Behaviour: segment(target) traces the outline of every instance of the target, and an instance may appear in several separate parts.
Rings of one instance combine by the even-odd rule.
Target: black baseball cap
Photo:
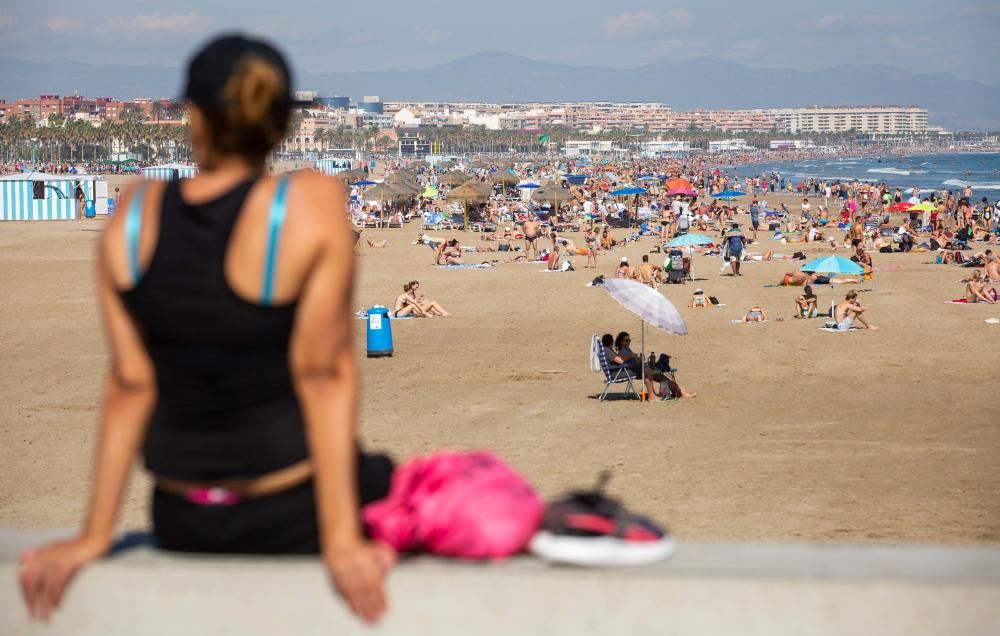
[[[241,62],[248,57],[257,57],[273,64],[283,78],[286,88],[279,107],[288,108],[299,106],[305,106],[310,103],[293,100],[291,72],[283,55],[272,45],[262,40],[251,38],[237,32],[216,37],[198,51],[188,63],[187,76],[183,97],[207,112],[215,112],[224,106],[224,87]]]

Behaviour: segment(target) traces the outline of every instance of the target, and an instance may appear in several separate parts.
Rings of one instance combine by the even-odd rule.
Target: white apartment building
[[[737,138],[728,140],[710,141],[708,150],[712,153],[736,152],[754,150],[744,139]]]
[[[851,131],[865,133],[891,134],[908,133],[921,133],[927,131],[927,110],[916,107],[884,106],[825,107],[814,107],[791,109],[777,109],[770,111],[780,120],[782,129],[791,133],[835,133]]]
[[[609,140],[567,140],[563,148],[563,154],[567,156],[604,156],[625,154],[625,150],[616,146],[616,142]]]
[[[645,142],[640,145],[640,152],[642,157],[657,157],[674,153],[690,151],[690,142],[677,140],[667,140],[665,141],[655,141]]]

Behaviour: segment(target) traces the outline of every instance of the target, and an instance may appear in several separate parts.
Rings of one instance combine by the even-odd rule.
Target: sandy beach
[[[629,330],[638,341],[639,321],[601,290],[585,287],[594,270],[544,275],[539,264],[504,264],[488,270],[444,270],[432,266],[431,250],[411,243],[419,230],[415,223],[403,229],[365,230],[365,238],[388,239],[387,249],[359,248],[356,307],[391,303],[404,282],[415,279],[455,317],[393,322],[396,355],[387,359],[366,359],[364,321],[356,321],[355,346],[363,376],[361,435],[365,445],[402,457],[441,448],[494,449],[527,475],[548,496],[593,484],[602,469],[613,470],[610,492],[667,524],[680,539],[968,543],[1000,541],[1000,439],[993,394],[1000,381],[998,327],[982,321],[1000,314],[996,307],[946,305],[942,301],[962,295],[963,269],[927,265],[929,253],[875,255],[876,284],[842,286],[836,295],[858,287],[878,332],[827,333],[819,330],[823,320],[789,320],[799,288],[764,288],[802,263],[782,261],[746,264],[743,279],[719,276],[719,258],[695,256],[694,271],[699,282],[659,288],[682,310],[691,332],[686,338],[646,331],[646,350],[672,354],[680,382],[699,396],[666,404],[595,400],[604,382],[588,368],[587,352],[590,335]],[[0,525],[28,528],[76,526],[83,511],[107,353],[94,298],[93,254],[104,221],[0,224],[0,341],[4,342],[0,378]],[[122,514],[126,527],[144,527],[149,482],[138,469]],[[653,246],[649,240],[600,256],[598,273],[610,274],[623,254],[636,264]],[[728,306],[703,310],[685,308],[696,285]],[[775,320],[762,324],[732,324],[753,304],[761,304]],[[763,241],[752,249],[789,253],[802,247]],[[468,254],[468,262],[504,257],[496,254]],[[822,306],[831,297],[828,286],[816,287]],[[471,234],[464,244],[487,244]]]

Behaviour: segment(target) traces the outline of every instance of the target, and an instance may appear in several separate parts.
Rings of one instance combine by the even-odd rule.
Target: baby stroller
[[[683,284],[686,278],[686,274],[683,255],[682,251],[677,249],[673,249],[668,253],[667,262],[667,268],[668,276],[666,282],[670,284]]]

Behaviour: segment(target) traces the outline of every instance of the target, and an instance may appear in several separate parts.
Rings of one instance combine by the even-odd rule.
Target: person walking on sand
[[[524,223],[523,227],[525,246],[525,256],[530,260],[538,260],[538,248],[537,244],[541,229],[540,224],[536,215],[532,214]]]
[[[745,245],[745,238],[737,227],[726,236],[726,247],[733,276],[742,276],[740,269],[742,256]]]
[[[585,237],[585,241],[587,253],[587,264],[584,268],[597,268],[597,259],[598,237],[593,221],[591,221],[590,227]]]

